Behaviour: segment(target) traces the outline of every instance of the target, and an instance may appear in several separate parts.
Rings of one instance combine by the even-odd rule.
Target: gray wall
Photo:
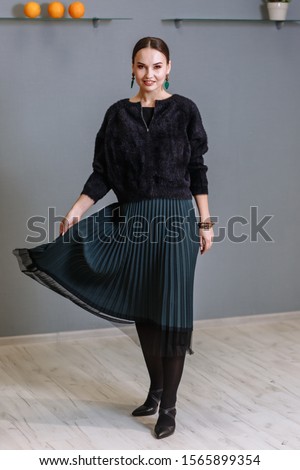
[[[204,1],[152,0],[150,4],[142,0],[104,1],[86,0],[87,16],[130,16],[134,20],[105,23],[95,30],[89,23],[79,24],[0,22],[0,74],[1,240],[1,277],[0,336],[96,328],[107,324],[22,275],[11,252],[14,247],[26,246],[27,219],[35,215],[48,217],[48,207],[54,207],[57,215],[64,215],[79,193],[91,169],[95,136],[107,107],[117,99],[130,96],[130,53],[135,41],[145,35],[161,35],[170,45],[173,63],[170,91],[188,96],[198,103],[209,137],[210,149],[206,159],[209,168],[211,213],[220,219],[216,231],[236,215],[249,220],[251,206],[257,206],[259,219],[268,214],[275,215],[265,227],[274,241],[267,243],[259,236],[256,242],[250,241],[250,225],[236,226],[235,235],[247,234],[247,240],[242,243],[233,243],[228,237],[217,243],[209,254],[199,258],[195,283],[195,318],[207,318],[299,310],[299,206],[300,144],[299,140],[300,104],[299,82],[300,70],[299,56],[300,26],[287,24],[279,32],[273,24],[185,23],[177,30],[172,23],[161,23],[160,18],[181,16],[260,18],[262,1],[258,0],[216,0]],[[1,0],[0,17],[10,16],[18,10],[10,0]],[[293,1],[290,6],[289,17],[300,18],[300,5]],[[111,192],[97,206],[97,210],[116,199]]]

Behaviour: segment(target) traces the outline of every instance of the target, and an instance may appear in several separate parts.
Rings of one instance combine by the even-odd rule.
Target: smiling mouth
[[[144,84],[148,86],[152,85],[156,82],[149,80],[144,80]]]

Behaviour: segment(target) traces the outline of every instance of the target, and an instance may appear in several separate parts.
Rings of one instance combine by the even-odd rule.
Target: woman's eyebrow
[[[140,65],[146,65],[143,63],[138,61],[137,64]],[[155,65],[162,65],[162,62],[157,62],[159,63],[152,64]]]

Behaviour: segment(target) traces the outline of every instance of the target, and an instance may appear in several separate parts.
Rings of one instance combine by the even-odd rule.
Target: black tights
[[[157,332],[152,330],[151,326],[137,323],[136,327],[144,357],[150,378],[150,391],[155,391],[163,389],[161,397],[161,408],[167,409],[175,406],[177,395],[177,391],[182,375],[184,365],[185,355],[169,357],[162,357],[159,355],[154,355],[152,350],[153,336]]]

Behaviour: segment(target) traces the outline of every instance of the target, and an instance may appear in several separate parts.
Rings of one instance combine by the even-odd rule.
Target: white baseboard
[[[204,319],[195,321],[194,328],[195,330],[200,329],[214,328],[231,327],[248,324],[256,324],[267,323],[282,322],[288,319],[300,318],[300,311],[287,311],[289,312],[270,313],[250,315],[240,316],[231,316],[220,318],[208,319]]]
[[[122,325],[121,328],[115,327],[87,330],[70,331],[62,332],[39,334],[35,334],[14,336],[0,337],[0,347],[19,344],[48,343],[67,341],[81,340],[89,338],[112,338],[124,336],[124,329],[127,335],[135,334],[135,329],[134,325]],[[197,330],[202,329],[231,327],[248,324],[283,322],[285,320],[298,317],[300,321],[300,311],[291,311],[289,312],[271,313],[265,314],[240,316],[220,318],[195,320],[194,325],[194,329]]]
[[[49,342],[74,341],[89,338],[98,337],[96,338],[102,337],[106,338],[113,337],[120,337],[123,333],[118,328],[112,327],[107,328],[100,328],[98,329],[86,330],[66,331],[50,333],[38,334],[20,335],[16,336],[0,337],[0,346],[6,345],[19,344],[40,343]]]

